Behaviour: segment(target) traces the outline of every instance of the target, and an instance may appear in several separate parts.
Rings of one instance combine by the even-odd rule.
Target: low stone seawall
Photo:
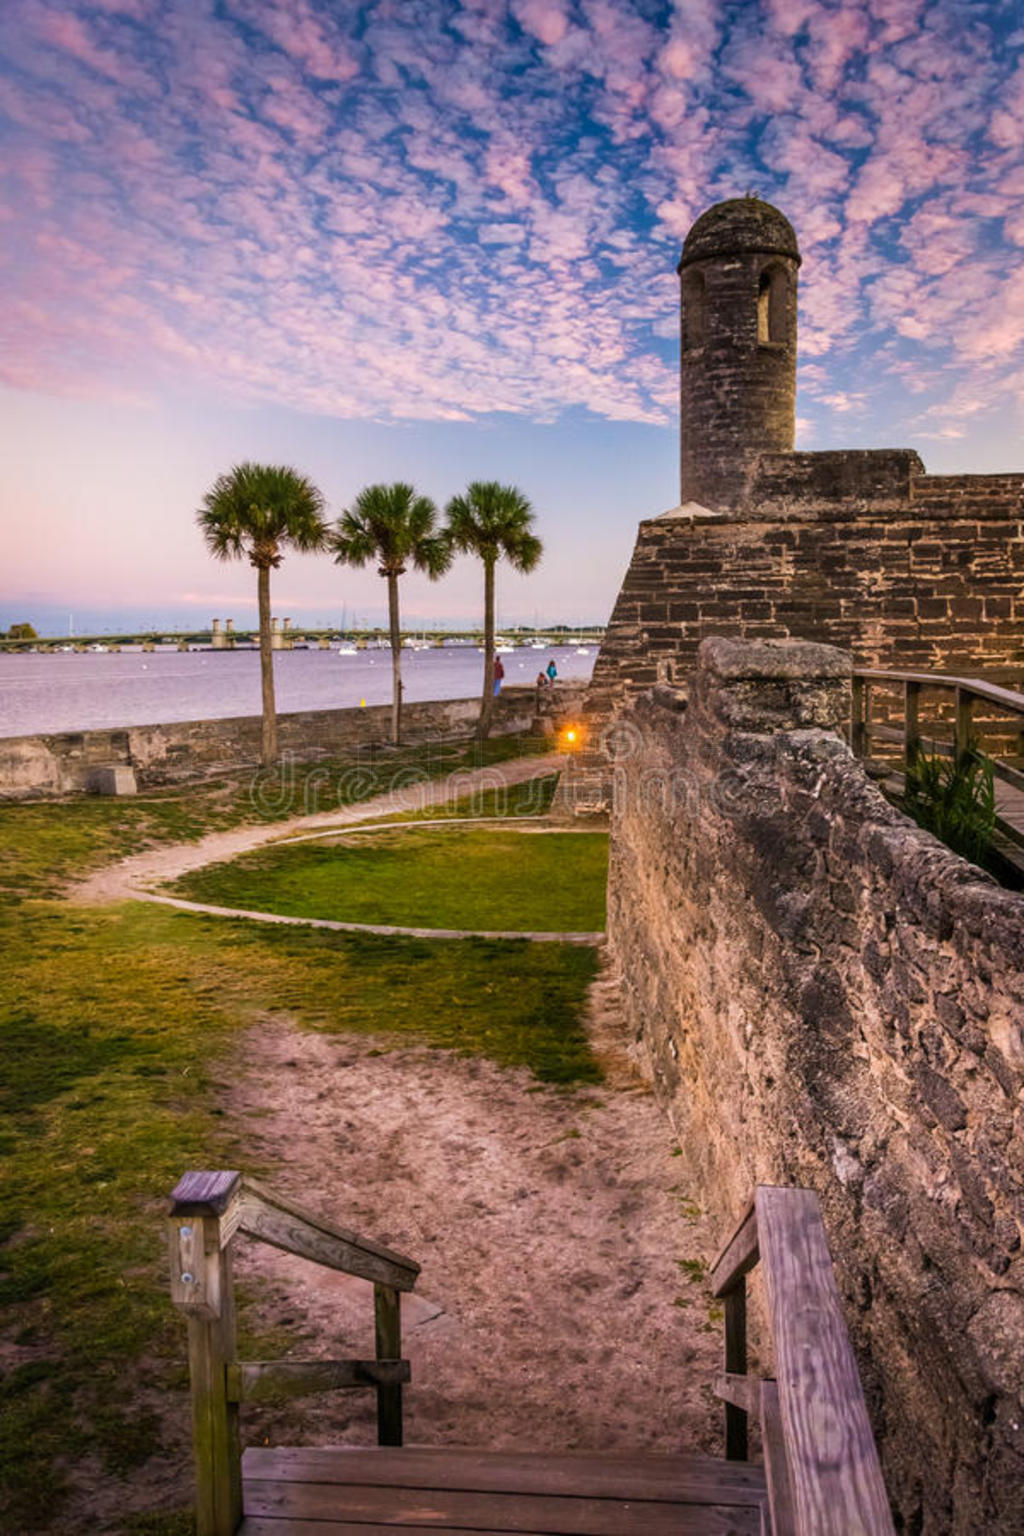
[[[260,716],[240,717],[0,739],[0,797],[9,799],[84,791],[98,768],[131,767],[140,786],[159,786],[259,764],[261,724]],[[387,742],[390,729],[390,705],[280,714],[278,720],[280,751],[306,761],[322,756],[336,756]],[[471,736],[479,713],[479,698],[466,699],[408,703],[403,706],[403,741],[414,744]],[[508,687],[496,701],[493,734],[527,734],[536,727],[539,690],[532,687]],[[544,709],[548,714],[573,705],[578,691],[557,686],[545,692]]]
[[[619,726],[607,929],[628,1020],[724,1238],[758,1182],[803,1184],[818,1191],[891,1493],[906,1532],[1017,1532],[1024,1484],[1024,1258],[1020,1249],[1024,1217],[1024,898],[1001,889],[903,817],[865,777],[836,730],[849,714],[849,656],[832,648],[808,643],[708,640],[701,647],[688,705],[668,688],[643,696]]]

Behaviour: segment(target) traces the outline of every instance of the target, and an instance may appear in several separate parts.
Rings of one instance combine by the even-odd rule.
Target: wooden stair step
[[[765,1488],[762,1468],[703,1456],[570,1453],[555,1455],[440,1448],[373,1449],[341,1448],[250,1448],[242,1458],[246,1517],[239,1536],[365,1536],[384,1527],[397,1531],[473,1532],[480,1536],[738,1536],[758,1533]]]

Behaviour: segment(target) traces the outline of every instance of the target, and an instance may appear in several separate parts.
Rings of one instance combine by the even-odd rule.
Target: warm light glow
[[[566,734],[567,734],[567,740],[571,743],[575,742],[576,738],[576,734],[575,730],[569,729]]]

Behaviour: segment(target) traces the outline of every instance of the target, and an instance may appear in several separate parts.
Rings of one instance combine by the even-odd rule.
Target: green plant
[[[410,565],[435,580],[445,573],[453,560],[450,541],[436,530],[437,509],[432,501],[406,482],[366,486],[360,491],[352,508],[344,511],[330,536],[330,546],[337,564],[361,567],[372,561],[378,565],[379,574],[387,579],[390,641],[393,674],[392,741],[396,745],[400,742],[402,693],[401,662],[401,631],[398,581]]]
[[[954,851],[975,863],[985,864],[990,856],[995,820],[995,799],[993,765],[983,754],[973,751],[956,759],[922,752],[908,769],[906,778],[905,807],[919,825],[930,831]]]
[[[270,593],[270,570],[280,567],[286,547],[309,553],[323,549],[328,530],[323,517],[324,501],[321,492],[307,477],[288,467],[263,465],[246,462],[219,476],[204,498],[196,517],[210,553],[220,560],[246,557],[257,572],[262,702],[262,758],[265,768],[274,764],[278,755],[273,666]]]
[[[484,637],[485,667],[478,735],[486,738],[490,729],[493,710],[495,659],[495,567],[503,556],[518,572],[530,573],[540,561],[544,547],[533,531],[534,514],[530,502],[518,488],[493,482],[472,482],[464,494],[454,497],[447,505],[447,535],[453,549],[459,553],[476,555],[484,566]]]

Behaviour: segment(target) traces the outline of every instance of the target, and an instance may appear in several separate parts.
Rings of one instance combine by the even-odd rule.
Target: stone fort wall
[[[742,508],[717,512],[692,507],[641,523],[631,563],[619,594],[594,671],[587,709],[596,720],[605,720],[651,684],[685,679],[702,640],[713,635],[753,639],[792,637],[841,645],[862,665],[916,670],[981,671],[1024,664],[1024,476],[926,476],[915,453],[904,451],[762,455]]]
[[[712,640],[702,647],[687,704],[680,692],[663,688],[639,700],[620,725],[607,931],[628,1021],[699,1186],[725,1238],[759,1182],[797,1182],[818,1191],[892,1497],[907,1530],[932,1533],[1018,1530],[1024,1473],[1024,1137],[1024,898],[1002,890],[896,812],[867,780],[836,731],[849,712],[849,656],[825,646]]]

